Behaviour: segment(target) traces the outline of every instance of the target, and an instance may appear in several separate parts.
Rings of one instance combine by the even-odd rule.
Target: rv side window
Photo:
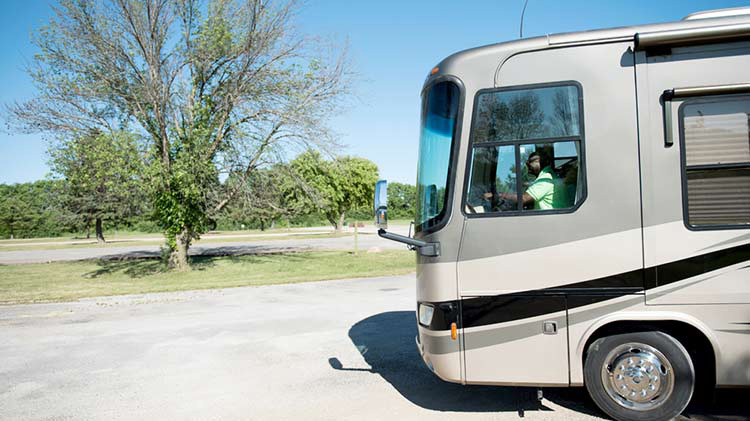
[[[571,83],[560,83],[527,87],[484,91],[477,94],[471,140],[469,179],[465,202],[466,214],[484,214],[491,213],[507,215],[547,211],[572,211],[585,197],[582,162],[583,131],[581,122],[582,112],[581,91],[579,85]]]
[[[703,98],[685,101],[681,106],[679,112],[684,174],[683,181],[683,188],[686,224],[691,228],[702,229],[730,228],[734,227],[747,228],[750,224],[750,96],[741,96]]]

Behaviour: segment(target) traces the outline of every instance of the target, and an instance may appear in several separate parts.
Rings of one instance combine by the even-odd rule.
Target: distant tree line
[[[148,199],[148,186],[142,182],[145,155],[138,151],[132,137],[119,133],[115,140],[101,134],[54,146],[50,151],[52,174],[48,180],[10,185],[0,184],[0,238],[25,238],[58,236],[64,234],[97,238],[101,242],[107,241],[105,232],[119,231],[161,232]],[[228,230],[302,226],[329,224],[340,231],[347,221],[371,220],[374,184],[378,177],[377,166],[367,159],[347,156],[327,159],[317,152],[306,152],[287,163],[278,163],[258,171],[245,180],[230,177],[216,185],[217,189],[235,189],[237,198],[212,216],[210,229]],[[389,200],[392,210],[391,218],[412,218],[414,186],[392,183]]]
[[[154,220],[148,201],[138,199],[147,193],[141,184],[131,183],[127,194],[133,201],[117,202],[106,197],[102,202],[105,206],[91,206],[97,193],[87,197],[81,195],[82,187],[74,185],[68,180],[58,178],[26,183],[12,184],[0,184],[0,238],[32,238],[68,235],[84,238],[100,238],[104,242],[107,232],[120,231],[155,233],[162,231]],[[264,229],[322,225],[331,223],[329,216],[333,215],[314,202],[320,200],[323,193],[300,186],[298,177],[292,174],[290,164],[279,164],[273,168],[257,173],[246,191],[237,200],[216,215],[213,228],[219,230]],[[416,189],[414,185],[395,182],[388,185],[389,219],[413,220],[416,200]],[[347,223],[372,220],[372,196],[358,204],[347,208],[343,216]],[[366,183],[373,177],[365,177],[359,187],[364,189]],[[328,166],[333,162],[323,160]],[[363,158],[347,158],[359,160]]]

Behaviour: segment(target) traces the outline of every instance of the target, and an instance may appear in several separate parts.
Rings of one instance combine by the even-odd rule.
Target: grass
[[[0,266],[0,304],[70,301],[89,297],[234,287],[306,282],[323,280],[396,275],[414,272],[415,265],[413,253],[406,251],[385,251],[378,253],[361,253],[357,255],[342,251],[338,252],[310,252],[228,257],[199,257],[192,260],[193,270],[188,272],[167,271],[161,261],[144,259],[121,261],[89,261]]]

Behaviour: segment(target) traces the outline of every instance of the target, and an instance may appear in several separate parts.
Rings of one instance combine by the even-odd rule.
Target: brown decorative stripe
[[[435,307],[432,323],[426,327],[433,331],[449,330],[451,323],[457,323],[458,327],[467,328],[508,322],[571,309],[631,294],[643,294],[645,290],[658,287],[750,260],[750,243],[696,256],[646,269],[641,269],[614,275],[557,287],[491,296],[487,296],[435,303],[427,303]]]

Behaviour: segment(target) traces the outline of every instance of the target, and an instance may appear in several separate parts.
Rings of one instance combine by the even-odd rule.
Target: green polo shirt
[[[554,174],[549,166],[543,169],[534,182],[530,185],[526,191],[534,200],[534,209],[559,209],[568,207],[566,190],[559,179]]]

